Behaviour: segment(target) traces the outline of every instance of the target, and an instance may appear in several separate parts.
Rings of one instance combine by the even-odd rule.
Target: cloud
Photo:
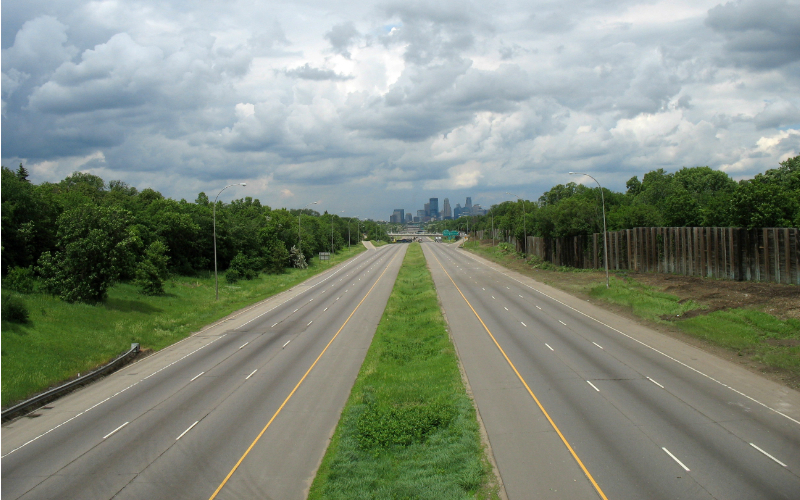
[[[323,69],[312,67],[307,63],[302,66],[297,68],[285,71],[286,75],[291,77],[308,80],[321,81],[327,80],[332,81],[345,81],[353,79],[353,76],[341,75],[332,70]]]
[[[347,59],[351,59],[351,54],[348,49],[360,36],[360,34],[351,20],[334,26],[330,31],[325,34],[325,38],[330,42],[333,52],[337,54],[341,55]]]
[[[800,5],[786,0],[744,0],[718,5],[709,11],[706,24],[726,38],[725,50],[733,63],[759,69],[769,69],[800,61],[800,32],[797,28],[800,24]]]
[[[488,207],[508,190],[533,198],[578,169],[594,174],[611,189],[624,189],[624,180],[652,169],[702,165],[727,169],[742,178],[763,171],[798,151],[800,68],[797,1],[786,0],[719,2],[715,0],[664,2],[625,0],[613,4],[579,1],[490,4],[478,2],[337,2],[196,3],[173,0],[26,2],[11,0],[3,5],[2,100],[2,163],[34,165],[33,181],[57,181],[76,167],[187,199],[231,182],[248,182],[248,195],[275,200],[319,199],[368,217],[388,217],[394,207],[416,210],[427,197],[462,199],[465,195]]]

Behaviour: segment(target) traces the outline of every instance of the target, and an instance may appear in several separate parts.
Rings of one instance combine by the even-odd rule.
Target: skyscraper
[[[429,207],[430,217],[439,217],[439,211],[438,198],[430,198],[429,203]]]
[[[443,206],[442,217],[444,219],[452,219],[452,213],[450,205],[449,200],[448,198],[445,198],[443,202]]]

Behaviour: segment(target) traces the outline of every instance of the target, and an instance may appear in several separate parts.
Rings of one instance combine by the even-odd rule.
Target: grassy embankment
[[[388,244],[388,242],[381,240],[370,240],[372,244],[376,247],[384,246],[384,245]]]
[[[309,499],[392,499],[399,498],[440,499],[497,498],[496,481],[482,446],[474,408],[461,379],[457,358],[442,316],[436,292],[420,244],[410,245],[387,306],[343,412],[340,421],[311,488]]]
[[[702,304],[676,296],[642,284],[620,273],[611,277],[610,288],[606,289],[605,280],[590,280],[580,286],[580,291],[594,298],[621,306],[648,322],[673,327],[690,336],[701,339],[712,345],[722,347],[741,356],[746,356],[764,365],[767,369],[788,375],[790,385],[795,385],[800,379],[800,321],[793,319],[782,320],[759,310],[743,308],[733,308],[698,314],[689,314],[687,318],[682,318],[687,312],[705,308]],[[514,253],[495,247],[481,245],[477,242],[470,242],[465,245],[468,250],[508,267],[532,275],[531,271],[535,269],[548,272],[548,284],[572,291],[576,288],[559,286],[558,274],[585,271],[568,268],[558,268],[549,263],[530,259],[526,261]],[[544,277],[540,273],[536,278]]]
[[[30,314],[29,323],[19,324],[2,321],[2,403],[4,407],[103,364],[129,348],[131,343],[140,343],[142,349],[159,350],[184,338],[193,332],[237,310],[285,290],[364,250],[363,244],[336,253],[329,262],[321,263],[315,257],[306,270],[290,269],[279,275],[263,275],[251,281],[242,280],[233,285],[226,283],[224,274],[220,274],[219,301],[215,302],[213,273],[203,278],[175,277],[166,284],[164,296],[147,296],[140,294],[135,286],[124,282],[113,286],[105,302],[97,305],[71,304],[46,294],[14,294],[24,301]]]

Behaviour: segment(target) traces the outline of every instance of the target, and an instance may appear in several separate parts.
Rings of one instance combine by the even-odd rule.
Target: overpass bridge
[[[401,239],[423,237],[429,237],[433,239],[440,238],[447,239],[453,235],[446,237],[440,232],[433,232],[422,231],[418,232],[390,232],[386,234],[395,241]],[[463,237],[463,235],[459,233],[458,237]]]

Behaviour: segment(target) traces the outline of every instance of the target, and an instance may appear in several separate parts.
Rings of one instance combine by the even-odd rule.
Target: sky
[[[395,207],[414,213],[431,197],[448,198],[453,207],[468,197],[485,208],[516,196],[534,200],[555,184],[592,181],[567,172],[586,172],[610,189],[624,191],[627,179],[660,168],[673,172],[680,168],[707,165],[738,179],[749,178],[800,152],[800,0],[746,0],[724,3],[700,0],[418,1],[321,0],[279,1],[127,0],[3,0],[2,5],[2,164],[13,169],[23,162],[33,182],[57,182],[77,170],[142,188],[150,187],[171,198],[194,201],[201,190],[213,198],[226,184],[246,182],[248,186],[228,188],[219,198],[224,201],[250,196],[274,208],[298,208],[319,199],[318,211],[387,221]]]

